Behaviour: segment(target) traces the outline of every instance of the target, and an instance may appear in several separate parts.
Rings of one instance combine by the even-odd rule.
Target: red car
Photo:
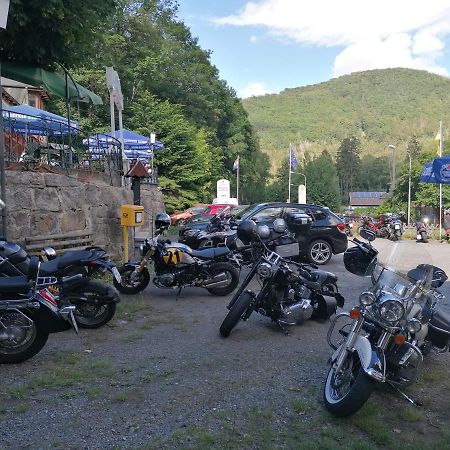
[[[176,224],[183,225],[189,219],[194,215],[201,214],[210,206],[208,205],[203,204],[199,204],[189,208],[183,212],[177,213],[175,213],[170,216],[172,225],[178,225]]]
[[[202,221],[207,221],[214,215],[229,212],[234,206],[227,204],[209,204],[205,210],[201,213],[193,216],[186,222],[190,223]]]

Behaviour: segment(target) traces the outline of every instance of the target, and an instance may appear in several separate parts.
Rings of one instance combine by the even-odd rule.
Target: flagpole
[[[240,162],[240,156],[238,155],[237,159],[238,163],[237,168],[237,181],[236,196],[238,204],[239,204],[239,180]]]
[[[440,183],[439,186],[439,238],[442,239],[442,183]],[[440,146],[439,150],[440,156],[442,159],[443,149],[444,143],[443,138],[442,119],[440,122],[439,134],[440,132]]]
[[[288,197],[287,202],[290,203],[291,201],[291,161],[291,145],[293,144],[290,144],[289,147],[289,167],[288,186]]]

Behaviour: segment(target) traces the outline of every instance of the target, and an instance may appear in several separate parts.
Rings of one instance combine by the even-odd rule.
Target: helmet
[[[270,235],[270,228],[266,225],[260,225],[258,226],[257,227],[256,232],[262,240],[263,239],[267,239]]]
[[[169,215],[165,213],[158,213],[156,216],[155,221],[155,225],[156,229],[168,229],[171,223],[171,220]]]
[[[343,259],[345,267],[348,271],[356,275],[361,276],[367,276],[371,274],[376,264],[377,260],[377,256],[378,252],[368,244],[362,243],[361,246],[365,247],[368,251],[365,251],[358,246],[349,248],[345,251]]]
[[[282,233],[286,231],[287,227],[286,221],[285,220],[281,218],[277,218],[273,223],[273,228],[275,232]]]
[[[237,230],[237,235],[240,240],[245,244],[249,244],[254,238],[256,231],[256,223],[252,220],[244,220],[238,225]]]

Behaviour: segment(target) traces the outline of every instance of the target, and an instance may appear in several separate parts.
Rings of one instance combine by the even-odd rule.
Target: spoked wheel
[[[220,330],[220,334],[224,337],[228,337],[232,330],[238,323],[241,318],[247,310],[252,302],[253,298],[251,294],[247,292],[243,292],[237,299],[234,303],[221,325]]]
[[[122,293],[127,294],[135,294],[140,292],[144,290],[148,285],[150,281],[150,275],[147,268],[145,268],[139,273],[135,273],[135,267],[130,265],[124,265],[118,269],[120,274],[121,274],[122,282],[118,283],[114,277],[113,282],[114,286]]]
[[[367,377],[362,368],[357,354],[349,354],[344,363],[341,373],[337,373],[333,366],[330,369],[327,376],[324,389],[324,398],[326,409],[336,416],[342,417],[351,415],[360,409],[369,398],[371,394],[373,386],[372,380]]]
[[[37,325],[28,312],[24,311],[15,310],[11,311],[6,311],[0,315],[0,363],[18,363],[26,360],[37,354],[44,346],[48,338],[49,333],[43,330]]]

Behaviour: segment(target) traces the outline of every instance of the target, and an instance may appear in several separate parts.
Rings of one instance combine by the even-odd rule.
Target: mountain
[[[244,99],[243,104],[248,114],[249,119],[260,139],[261,148],[270,155],[273,167],[278,166],[282,158],[288,155],[289,144],[300,145],[309,152],[318,153],[327,148],[333,154],[342,140],[349,136],[356,136],[361,139],[363,153],[372,153],[379,155],[386,153],[388,144],[393,144],[402,147],[414,133],[425,148],[435,145],[434,138],[439,126],[439,120],[443,120],[444,127],[450,127],[450,78],[417,70],[399,68],[366,71],[355,73],[310,86],[287,89],[280,93]]]

